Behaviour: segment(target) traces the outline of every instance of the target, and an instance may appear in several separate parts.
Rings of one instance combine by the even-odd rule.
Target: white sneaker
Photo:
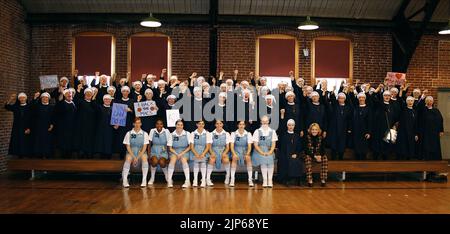
[[[229,184],[230,187],[234,187],[235,185],[235,180],[231,179],[230,183]]]
[[[249,187],[254,187],[254,184],[252,180],[248,180]]]
[[[183,183],[182,188],[189,188],[190,186],[190,182],[186,180],[184,184]]]
[[[206,182],[207,186],[214,186],[214,185],[211,180],[207,180]]]
[[[198,182],[199,181],[195,180],[193,182],[193,187],[198,187]]]
[[[169,180],[167,184],[168,189],[169,188],[173,188],[173,180]]]
[[[270,180],[267,185],[267,187],[272,188],[273,187],[273,183],[272,180]]]
[[[154,179],[150,179],[148,183],[148,185],[153,185],[154,183]]]
[[[263,188],[268,187],[268,184],[267,180],[263,180],[263,185],[261,186],[265,187]]]
[[[143,180],[141,184],[141,187],[146,187],[147,185],[147,184],[146,180]]]
[[[230,184],[230,180],[229,177],[226,177],[224,183],[226,185]]]
[[[206,186],[206,182],[207,181],[203,180],[202,179],[200,187],[205,188]]]
[[[123,182],[123,187],[126,188],[130,187],[130,186],[127,179],[124,179]]]

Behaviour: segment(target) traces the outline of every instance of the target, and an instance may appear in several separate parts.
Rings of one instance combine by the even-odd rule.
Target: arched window
[[[351,41],[349,39],[340,37],[320,37],[314,39],[312,45],[312,58],[311,62],[312,68],[312,83],[314,83],[318,80],[326,79],[328,82],[328,89],[330,92],[335,85],[337,90],[339,85],[343,80],[349,79],[347,80],[352,83],[353,69],[353,50]]]
[[[156,33],[145,32],[131,35],[128,42],[128,71],[131,72],[131,81],[140,80],[144,75],[153,74],[159,78],[162,69],[167,68],[167,76],[171,76],[171,40],[167,35]]]
[[[258,76],[267,78],[267,83],[270,88],[274,88],[280,81],[285,80],[290,84],[289,72],[294,70],[294,75],[298,76],[299,68],[298,70],[299,59],[298,50],[299,46],[296,38],[291,36],[278,34],[273,34],[271,35],[264,35],[257,38],[256,45],[256,75]]]
[[[98,76],[103,74],[108,76],[108,81],[109,83],[109,78],[115,71],[115,39],[112,34],[101,32],[84,32],[74,36],[72,43],[72,72],[78,69],[78,75],[81,79],[85,75],[87,85],[98,84]]]

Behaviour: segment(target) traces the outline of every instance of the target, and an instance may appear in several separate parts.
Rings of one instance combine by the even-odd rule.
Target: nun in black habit
[[[77,91],[74,101],[77,107],[77,114],[76,123],[77,129],[76,133],[75,146],[80,158],[92,158],[94,152],[96,123],[96,103],[94,96],[94,92],[92,88],[86,88],[83,92]]]
[[[392,152],[393,148],[393,143],[387,143],[384,139],[388,131],[394,127],[398,120],[397,117],[398,115],[397,110],[391,101],[391,95],[390,91],[384,91],[381,98],[379,96],[379,87],[375,94],[373,99],[374,103],[374,116],[372,145],[372,149],[374,152],[374,159],[376,160],[381,159],[386,160],[388,155]]]
[[[54,106],[49,103],[50,98],[50,94],[46,92],[42,93],[43,94],[37,93],[32,105],[33,125],[32,131],[33,139],[33,152],[36,157],[41,158],[50,158],[53,154],[53,146],[54,110]]]
[[[425,99],[425,106],[423,105],[419,106],[420,115],[419,126],[420,136],[418,137],[422,139],[422,152],[424,160],[442,160],[441,147],[440,142],[440,138],[444,133],[443,122],[443,118],[441,113],[438,108],[433,107],[434,100],[432,96],[427,96]]]
[[[296,123],[292,118],[287,121],[287,127],[286,131],[281,134],[280,143],[281,141],[280,147],[278,153],[278,169],[279,181],[288,185],[292,182],[299,185],[301,180],[301,176],[304,175],[304,165],[302,155],[302,144],[300,135],[295,131],[295,127]]]
[[[129,87],[124,85],[121,89],[122,98],[115,100],[115,103],[124,104],[128,106],[126,120],[126,125],[124,126],[118,126],[117,133],[114,142],[114,152],[120,153],[120,159],[124,159],[126,151],[126,147],[123,144],[123,140],[127,132],[131,130],[133,127],[134,111],[134,101],[133,99],[129,97],[130,91]]]
[[[16,155],[20,157],[28,156],[30,154],[31,138],[31,109],[27,102],[27,95],[24,93],[20,93],[16,96],[17,95],[13,94],[5,105],[5,109],[9,111],[13,112],[13,123],[11,132],[11,136],[9,146],[8,154],[12,155]]]
[[[351,144],[352,144],[356,160],[365,160],[369,151],[369,145],[372,133],[373,113],[369,103],[371,102],[366,102],[367,97],[365,93],[362,92],[357,95],[357,101],[352,95],[350,99],[353,104],[353,108],[351,126]]]
[[[113,148],[114,138],[117,132],[117,126],[113,126],[110,124],[112,111],[112,98],[109,94],[105,94],[102,99],[103,99],[103,104],[96,104],[96,118],[97,116],[96,125],[95,152],[99,154],[102,159],[110,159],[113,152]]]
[[[401,105],[402,111],[400,115],[398,131],[398,135],[396,144],[397,148],[397,159],[402,160],[408,160],[415,155],[415,146],[418,139],[418,126],[417,128],[418,120],[418,116],[414,108],[414,99],[411,95],[406,98],[406,103],[402,102]]]
[[[57,103],[55,107],[55,117],[56,121],[55,123],[57,143],[57,148],[60,154],[59,156],[64,158],[68,158],[72,157],[72,154],[75,149],[75,143],[74,145],[75,136],[76,131],[77,133],[76,124],[76,116],[77,108],[73,100],[73,96],[76,91],[70,88],[63,91],[64,100]]]
[[[345,93],[339,93],[337,99],[336,98],[333,91],[332,93],[331,91],[329,101],[326,102],[328,106],[329,118],[329,132],[327,140],[328,144],[332,151],[332,160],[343,160],[344,151],[347,145],[347,137],[351,131],[352,108],[347,98]]]

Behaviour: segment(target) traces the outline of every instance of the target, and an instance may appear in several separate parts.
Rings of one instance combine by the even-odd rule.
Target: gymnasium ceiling
[[[392,20],[404,0],[218,0],[219,15],[262,16],[288,16],[301,17],[309,15],[313,17],[328,18],[354,19],[377,20]],[[209,11],[209,0],[20,0],[22,4],[30,14],[69,13],[134,13],[139,14],[152,12],[156,14],[166,14],[207,15]],[[441,0],[432,16],[431,22],[444,22],[448,21],[450,12],[450,0]],[[405,11],[406,16],[411,15],[423,6],[426,0],[411,0]],[[423,12],[411,19],[414,21],[420,21],[423,16]]]

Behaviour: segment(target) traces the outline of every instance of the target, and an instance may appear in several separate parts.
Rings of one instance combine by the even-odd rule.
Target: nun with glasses
[[[115,149],[114,151],[120,154],[120,158],[122,159],[124,158],[126,153],[126,149],[123,145],[122,142],[127,132],[130,131],[133,126],[132,123],[135,115],[134,114],[134,100],[129,96],[130,94],[130,88],[127,86],[122,86],[121,91],[121,98],[116,100],[115,99],[115,103],[123,104],[127,106],[127,110],[126,122],[125,126],[117,126],[117,136],[115,142]],[[141,120],[139,120],[141,123],[142,124]]]
[[[111,159],[113,151],[113,146],[114,138],[116,134],[118,126],[112,126],[110,123],[112,111],[112,102],[113,98],[109,94],[105,94],[102,99],[104,104],[97,104],[96,109],[96,124],[95,147],[95,152],[99,154],[102,159]]]
[[[77,107],[73,100],[76,91],[70,88],[63,91],[64,99],[65,100],[57,102],[55,109],[55,122],[57,145],[56,145],[59,154],[58,157],[71,158],[72,154],[75,149],[75,134],[77,131]]]
[[[402,160],[408,160],[415,155],[415,151],[416,151],[415,147],[418,140],[418,116],[416,111],[414,108],[414,97],[408,96],[406,99],[406,103],[401,102],[402,110],[399,121],[398,134],[396,146],[397,148],[397,159]]]
[[[80,94],[80,90],[78,90],[74,100],[77,107],[77,118],[76,122],[77,126],[76,139],[75,144],[79,154],[79,158],[88,158],[88,159],[93,157],[95,142],[96,118],[96,114],[97,104],[94,99],[94,91],[91,87],[84,90],[84,94]]]
[[[419,112],[421,112],[419,122],[419,131],[422,144],[422,153],[424,160],[442,160],[442,155],[441,148],[440,139],[444,134],[443,118],[441,113],[438,109],[434,107],[434,100],[432,96],[427,96],[425,99],[425,104],[419,105]]]

